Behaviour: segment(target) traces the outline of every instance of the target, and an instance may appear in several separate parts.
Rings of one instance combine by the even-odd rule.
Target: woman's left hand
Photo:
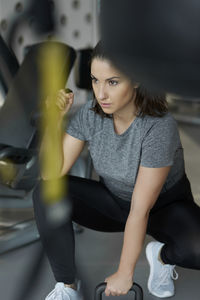
[[[124,274],[117,272],[112,275],[106,278],[105,281],[107,284],[105,291],[105,295],[108,296],[110,295],[115,296],[126,295],[132,286],[133,282],[133,278],[127,278]]]

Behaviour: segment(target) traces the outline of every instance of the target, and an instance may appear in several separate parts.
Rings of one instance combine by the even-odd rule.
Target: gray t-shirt
[[[167,166],[172,166],[161,192],[163,193],[175,184],[183,175],[185,171],[184,165],[183,150],[178,131],[176,122],[169,112],[163,117],[150,117],[152,116],[137,117],[123,134],[119,135],[115,132],[112,118],[104,118],[89,109],[92,107],[92,99],[82,106],[76,113],[70,121],[66,131],[70,135],[81,140],[87,141],[89,145],[89,149],[92,159],[94,167],[98,175],[102,178],[104,183],[112,193],[124,200],[131,201],[132,194],[137,177],[138,170],[140,165],[145,167],[156,168]]]

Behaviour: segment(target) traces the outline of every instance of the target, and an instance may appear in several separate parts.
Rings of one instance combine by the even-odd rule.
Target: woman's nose
[[[107,94],[104,86],[99,86],[97,94],[98,99],[101,100],[106,99],[107,98]]]

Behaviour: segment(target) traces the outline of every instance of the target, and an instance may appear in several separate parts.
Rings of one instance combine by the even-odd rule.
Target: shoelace
[[[178,279],[178,274],[176,270],[175,269],[175,264],[174,266],[172,265],[164,265],[161,272],[159,277],[156,281],[155,286],[157,288],[163,285],[167,285],[169,284],[171,279],[176,280]]]
[[[56,297],[60,297],[59,300],[70,300],[70,296],[66,294],[64,295],[63,296],[63,291],[64,287],[62,283],[58,283],[55,285],[55,289],[53,289],[47,297],[47,299],[57,300],[58,298]]]

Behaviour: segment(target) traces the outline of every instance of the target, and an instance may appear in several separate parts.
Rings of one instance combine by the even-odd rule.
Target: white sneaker
[[[80,286],[80,281],[78,281],[77,286],[77,290],[75,290],[71,288],[65,286],[64,283],[60,282],[58,282],[55,286],[55,288],[49,293],[45,299],[46,300],[84,300],[83,297]]]
[[[161,249],[164,244],[159,242],[151,242],[147,245],[146,250],[146,254],[150,267],[150,273],[148,281],[148,288],[150,293],[155,296],[162,298],[170,297],[174,295],[175,291],[174,286],[173,279],[176,280],[178,279],[178,274],[175,270],[175,265],[163,264],[158,260],[158,256]]]

